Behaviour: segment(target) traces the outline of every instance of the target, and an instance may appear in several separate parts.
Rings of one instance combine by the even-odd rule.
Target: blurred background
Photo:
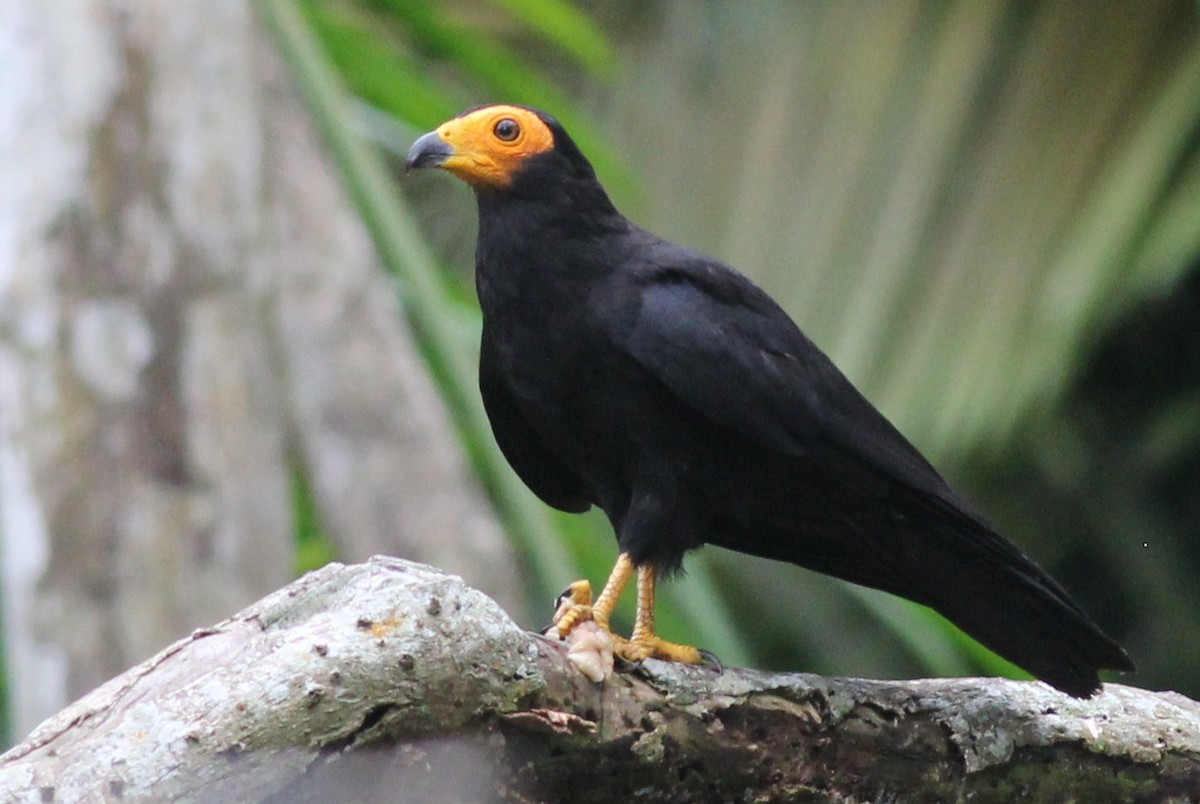
[[[201,3],[0,0],[0,554],[9,742],[76,697],[198,627],[218,621],[309,568],[384,552],[435,564],[490,592],[526,627],[544,625],[556,593],[575,577],[605,578],[616,546],[602,516],[566,517],[546,509],[517,480],[494,448],[474,383],[479,317],[472,286],[475,210],[469,189],[442,174],[401,175],[412,139],[473,104],[506,100],[556,114],[592,159],[619,207],[642,226],[726,260],[762,284],[949,479],[1070,590],[1140,666],[1126,683],[1200,696],[1200,12],[1195,0],[998,2],[705,2],[697,0],[218,0]],[[712,650],[729,665],[877,677],[990,673],[1022,676],[923,607],[795,568],[704,548],[662,595],[661,631]]]

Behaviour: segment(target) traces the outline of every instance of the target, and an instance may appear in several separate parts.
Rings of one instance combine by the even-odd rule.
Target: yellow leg
[[[706,659],[705,655],[695,647],[677,644],[663,640],[655,633],[654,620],[654,608],[656,577],[656,568],[647,565],[637,568],[637,604],[634,630],[627,644],[618,653],[630,661],[639,661],[646,658],[653,658],[689,664],[702,664]]]
[[[593,608],[593,618],[604,630],[611,631],[610,622],[612,613],[629,580],[634,573],[634,566],[631,557],[626,553],[620,553],[613,570]]]
[[[690,664],[709,664],[719,670],[721,666],[714,656],[697,648],[665,641],[655,633],[654,614],[656,571],[653,566],[635,567],[630,556],[622,552],[600,595],[593,605],[590,582],[583,580],[573,582],[561,596],[552,627],[565,639],[578,624],[591,620],[612,638],[614,653],[629,661],[635,662],[651,658]],[[611,633],[610,623],[612,613],[622,592],[637,569],[637,604],[634,631],[628,640]]]

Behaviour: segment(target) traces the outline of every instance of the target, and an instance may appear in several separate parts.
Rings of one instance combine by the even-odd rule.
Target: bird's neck
[[[589,283],[603,262],[587,258],[607,237],[627,232],[631,225],[617,211],[597,183],[598,194],[580,202],[565,193],[554,200],[539,196],[498,197],[479,192],[479,229],[476,257],[476,285],[485,313],[498,314],[502,309],[526,307],[539,297],[554,298],[578,291]]]
[[[549,231],[568,237],[590,237],[623,230],[629,225],[616,209],[603,188],[596,180],[592,179],[549,182],[532,187],[518,187],[500,192],[476,188],[479,216],[480,240],[493,239],[499,242],[513,238],[524,240],[531,237],[539,238]]]

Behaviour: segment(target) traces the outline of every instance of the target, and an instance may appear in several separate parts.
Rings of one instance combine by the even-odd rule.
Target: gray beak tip
[[[423,135],[414,142],[407,156],[405,163],[405,173],[419,169],[438,166],[455,153],[454,148],[447,143],[434,131]]]

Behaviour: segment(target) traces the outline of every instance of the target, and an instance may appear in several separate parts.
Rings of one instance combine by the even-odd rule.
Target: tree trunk
[[[349,560],[383,550],[436,561],[503,589],[518,589],[513,561],[453,438],[448,418],[409,340],[391,286],[308,124],[270,42],[245,0],[190,2],[94,0],[0,0],[0,394],[0,508],[4,617],[14,727],[20,735],[71,699],[199,624],[220,618],[286,582],[295,572],[290,474],[304,471],[330,534],[357,534],[338,545]],[[448,531],[467,535],[458,541],[431,538]]]
[[[566,659],[563,644],[521,630],[495,603],[457,578],[401,560],[379,557],[359,566],[332,565],[306,576],[213,628],[201,630],[113,680],[43,724],[29,739],[0,758],[0,798],[85,801],[114,795],[130,799],[228,801],[564,800],[947,801],[1076,800],[1085,801],[1184,800],[1200,788],[1200,705],[1174,693],[1153,693],[1111,683],[1093,700],[1075,700],[1040,683],[982,679],[875,681],[674,666],[652,661],[592,684]]]

